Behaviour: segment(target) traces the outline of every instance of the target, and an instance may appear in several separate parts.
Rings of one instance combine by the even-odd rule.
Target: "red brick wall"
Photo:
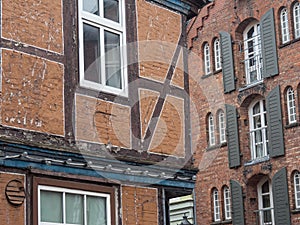
[[[300,41],[295,41],[285,46],[281,45],[279,13],[281,6],[288,7],[290,36],[293,41],[293,28],[291,12],[292,1],[235,1],[217,0],[201,10],[197,18],[193,20],[189,28],[189,35],[188,39],[190,51],[189,58],[189,68],[191,101],[194,107],[191,112],[192,120],[192,140],[195,159],[200,170],[198,174],[196,187],[197,203],[197,216],[199,224],[211,224],[213,220],[211,193],[212,188],[216,187],[221,192],[224,185],[229,186],[229,179],[239,180],[245,194],[246,224],[255,224],[253,210],[257,208],[257,202],[253,202],[253,198],[257,199],[256,187],[259,177],[264,175],[271,179],[277,171],[283,167],[287,167],[290,204],[290,208],[294,210],[294,202],[292,178],[292,171],[300,169],[299,164],[300,151],[298,143],[300,130],[299,126],[290,128],[284,127],[284,135],[286,156],[273,159],[268,162],[248,167],[241,166],[237,169],[229,169],[227,151],[227,146],[218,146],[213,149],[208,149],[207,138],[207,124],[206,120],[208,113],[213,113],[215,120],[215,129],[217,125],[217,109],[224,109],[224,103],[237,106],[240,140],[240,148],[242,156],[242,165],[251,159],[250,153],[248,131],[249,133],[248,106],[255,96],[260,95],[265,98],[269,91],[280,84],[283,115],[283,125],[287,125],[287,112],[284,104],[285,100],[284,90],[291,85],[295,92],[295,98],[299,99],[299,95],[296,91],[300,83],[299,75],[300,69],[299,58]],[[274,8],[279,68],[279,75],[265,80],[266,92],[250,89],[239,98],[241,92],[237,91],[245,85],[245,73],[242,61],[244,56],[239,50],[239,44],[242,40],[242,33],[251,19],[259,21],[264,13],[272,7]],[[232,35],[235,71],[237,89],[229,94],[223,94],[222,72],[218,72],[204,78],[203,57],[203,43],[208,42],[211,48],[211,60],[213,64],[213,41],[215,37],[219,37],[219,31],[226,31]],[[292,214],[292,224],[299,224],[298,220],[299,214]],[[263,170],[262,165],[271,162],[272,170]],[[242,175],[245,169],[250,171],[246,176]],[[296,101],[297,113],[299,112],[299,101]],[[221,210],[225,210],[222,205]],[[299,122],[299,113],[297,118]]]

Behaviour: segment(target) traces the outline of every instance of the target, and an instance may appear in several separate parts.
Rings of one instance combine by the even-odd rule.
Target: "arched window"
[[[221,69],[221,56],[220,41],[219,39],[215,39],[214,44],[214,55],[215,65],[215,69],[216,71]]]
[[[203,50],[204,52],[204,65],[205,73],[206,75],[211,73],[211,69],[210,54],[210,48],[208,43],[205,43]]]
[[[244,49],[245,61],[244,59],[245,64],[246,82],[247,84],[251,84],[259,81],[262,80],[262,60],[261,45],[260,26],[257,22],[256,24],[249,26],[244,32]]]
[[[280,13],[281,28],[282,42],[283,44],[288,42],[289,41],[290,41],[289,31],[288,18],[288,13],[286,8],[283,8]]]
[[[221,220],[220,213],[220,206],[219,197],[219,193],[217,189],[214,189],[212,194],[214,195],[212,197],[213,201],[213,205],[214,217],[214,221],[219,221]]]
[[[269,182],[269,180],[264,179],[258,183],[258,192],[259,208],[258,212],[259,216],[260,224],[265,224],[263,225],[271,224],[269,225],[273,224],[274,220],[273,204],[272,189],[271,182]]]
[[[296,3],[295,4],[293,8],[293,12],[294,26],[294,32],[295,38],[300,38],[300,3],[298,2]]]
[[[230,191],[228,187],[226,185],[223,190],[224,194],[223,192],[224,196],[224,208],[225,220],[230,220],[231,218],[231,206]]]
[[[294,184],[295,200],[295,205],[298,210],[300,207],[300,173],[297,171],[294,175]]]
[[[225,143],[226,141],[226,133],[225,120],[225,116],[223,111],[221,110],[220,112],[219,110],[218,117],[219,133],[220,143]]]
[[[296,121],[296,110],[295,101],[294,92],[292,88],[290,88],[292,87],[288,88],[286,92],[287,104],[288,120],[289,124],[297,122]]]
[[[211,146],[215,145],[215,134],[214,123],[214,119],[212,114],[209,114],[208,119],[208,131],[209,141],[209,145]]]
[[[265,101],[261,100],[253,103],[249,109],[250,132],[251,153],[252,159],[258,159],[264,157],[268,155],[268,146],[267,125],[267,121],[266,114]]]

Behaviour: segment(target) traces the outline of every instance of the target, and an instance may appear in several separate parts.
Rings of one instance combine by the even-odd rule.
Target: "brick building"
[[[189,82],[187,74],[186,47],[186,22],[198,12],[208,1],[204,0],[151,0],[80,0],[76,1],[64,0],[47,1],[35,0],[13,1],[1,0],[1,33],[0,50],[1,60],[0,173],[0,220],[2,225],[19,224],[45,225],[50,224],[119,225],[142,224],[169,224],[168,203],[170,198],[192,194],[197,170],[192,163],[189,109]]]
[[[247,225],[261,224],[292,225],[300,224],[300,176],[299,118],[300,52],[300,1],[284,0],[280,1],[238,0],[216,0],[203,8],[198,15],[191,20],[187,29],[189,45],[189,69],[191,104],[196,107],[191,107],[193,149],[195,153],[195,161],[199,169],[196,186],[197,218],[198,224],[204,225],[213,224],[230,224]]]

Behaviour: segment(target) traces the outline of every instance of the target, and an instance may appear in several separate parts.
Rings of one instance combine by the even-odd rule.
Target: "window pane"
[[[99,16],[99,1],[97,0],[83,0],[83,10]]]
[[[100,29],[96,27],[87,24],[83,24],[84,42],[84,68],[85,72],[84,75],[84,79],[87,80],[99,83],[101,82],[100,75]]]
[[[105,31],[105,57],[106,85],[117,88],[121,89],[122,87],[121,72],[121,62],[120,41],[120,35],[107,31]]]
[[[104,0],[104,17],[108,19],[112,20],[116,22],[119,22],[119,0]]]
[[[83,224],[83,197],[82,195],[70,194],[66,194],[66,222],[70,224]]]
[[[40,194],[40,205],[41,221],[44,222],[62,223],[63,222],[63,218],[62,199],[62,193],[47,191],[41,191]]]
[[[86,199],[87,221],[87,225],[107,225],[106,205],[106,198],[99,197],[87,196]]]

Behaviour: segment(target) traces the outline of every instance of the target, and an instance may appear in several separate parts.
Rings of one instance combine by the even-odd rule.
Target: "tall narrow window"
[[[295,200],[295,205],[298,210],[300,207],[300,173],[297,171],[294,175],[294,184]]]
[[[208,118],[208,125],[209,141],[209,145],[211,146],[215,145],[215,136],[214,121],[213,116],[211,113]]]
[[[221,56],[220,41],[219,39],[215,39],[214,44],[214,55],[215,65],[215,69],[216,71],[221,69]]]
[[[126,30],[123,10],[124,6],[124,1],[112,0],[79,0],[79,17],[80,65],[80,85],[100,91],[104,91],[116,94],[125,95],[127,94],[125,88],[127,81],[127,77],[125,68],[126,58],[125,48],[121,48],[126,44],[125,30]]]
[[[256,102],[251,106],[249,110],[250,126],[250,135],[251,151],[251,155],[253,160],[258,159],[264,157],[268,155],[268,141],[266,112],[265,105],[265,101],[263,100],[259,100],[261,101]]]
[[[219,221],[221,220],[220,213],[220,207],[219,198],[219,194],[217,189],[214,189],[213,192],[213,199],[214,215],[214,221]]]
[[[208,43],[207,42],[204,46],[204,65],[205,73],[206,75],[211,73],[211,69],[210,54],[210,48]]]
[[[292,87],[288,88],[286,94],[287,100],[287,104],[288,120],[289,124],[297,122],[296,121],[296,110],[295,101],[294,92],[292,88],[290,88]]]
[[[296,3],[295,4],[293,8],[293,12],[294,26],[294,32],[295,38],[300,38],[300,3],[298,2]]]
[[[222,111],[220,111],[218,115],[219,129],[219,133],[220,143],[225,143],[226,141],[226,134],[225,123],[225,119],[224,112]]]
[[[258,23],[247,28],[244,33],[244,47],[245,61],[244,59],[245,64],[246,82],[247,84],[251,84],[259,81],[262,80],[262,59],[261,46],[260,27]]]
[[[230,220],[231,218],[231,206],[230,191],[228,187],[225,187],[224,190],[224,208],[225,218],[226,220]]]
[[[259,220],[261,225],[270,225],[274,224],[274,220],[273,203],[272,198],[273,200],[272,194],[272,190],[271,183],[267,180],[262,180],[258,185],[258,192],[259,208],[258,212]]]
[[[288,16],[287,9],[285,8],[284,7],[281,11],[280,16],[281,26],[281,30],[282,42],[283,44],[288,42],[289,41],[290,41],[289,31]]]

